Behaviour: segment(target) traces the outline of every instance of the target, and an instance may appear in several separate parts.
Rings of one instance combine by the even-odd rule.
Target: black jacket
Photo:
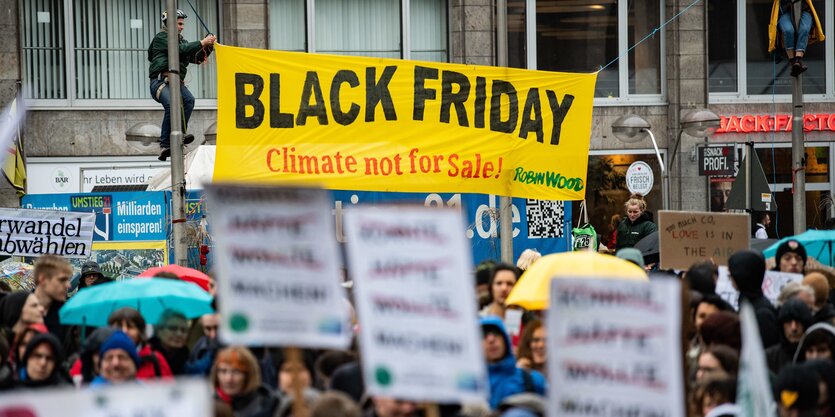
[[[155,336],[148,341],[153,350],[157,351],[162,354],[169,366],[172,372],[176,376],[187,374],[186,370],[186,366],[189,356],[189,349],[186,347],[171,350],[163,347],[160,340]]]
[[[627,217],[623,219],[618,225],[617,230],[616,249],[620,249],[634,246],[638,241],[657,230],[656,224],[652,222],[652,217],[649,212],[645,212],[633,222]]]
[[[273,417],[278,409],[279,403],[279,397],[266,387],[262,385],[258,389],[246,394],[232,398],[231,406],[236,417]]]
[[[778,324],[776,311],[770,301],[762,295],[743,294],[740,294],[740,300],[745,299],[750,303],[754,309],[763,346],[766,349],[772,346],[780,344],[780,334],[782,330]]]

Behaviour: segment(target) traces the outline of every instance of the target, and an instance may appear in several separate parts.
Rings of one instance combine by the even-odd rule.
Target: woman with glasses
[[[152,349],[161,353],[175,376],[187,374],[186,364],[189,357],[189,350],[187,346],[187,342],[190,325],[189,320],[181,313],[171,309],[164,311],[160,319],[154,329],[154,336],[150,339],[149,343]]]
[[[260,368],[256,358],[247,348],[240,346],[234,346],[220,350],[210,374],[210,379],[215,390],[216,400],[230,406],[236,417],[271,417],[275,415],[279,405],[279,399],[272,391],[262,384]]]
[[[529,370],[535,370],[547,376],[547,370],[546,361],[547,357],[546,346],[546,330],[541,321],[535,319],[527,323],[521,335],[519,343],[517,359],[517,367]]]

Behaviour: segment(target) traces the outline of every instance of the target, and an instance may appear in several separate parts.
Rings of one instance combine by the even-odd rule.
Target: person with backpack
[[[489,402],[491,409],[497,409],[504,399],[515,394],[526,393],[545,395],[547,387],[546,379],[540,372],[519,368],[511,349],[510,338],[500,317],[488,316],[481,319],[481,326],[483,334],[483,343],[484,355],[487,362],[490,391]]]

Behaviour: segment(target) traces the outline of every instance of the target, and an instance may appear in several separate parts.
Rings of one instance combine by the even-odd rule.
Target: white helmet
[[[184,19],[188,17],[183,11],[178,9],[176,13],[177,13],[177,17],[178,19],[182,18]],[[167,18],[167,11],[163,11],[161,18],[161,22],[166,22]]]

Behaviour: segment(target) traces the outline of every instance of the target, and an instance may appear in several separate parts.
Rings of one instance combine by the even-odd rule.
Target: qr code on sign
[[[547,200],[526,199],[526,211],[528,231],[528,238],[559,238],[564,236],[564,202]]]

